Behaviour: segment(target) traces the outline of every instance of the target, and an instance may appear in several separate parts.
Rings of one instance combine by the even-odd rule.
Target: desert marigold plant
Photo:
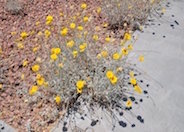
[[[42,123],[45,125],[49,122],[54,122],[61,117],[61,111],[63,112],[62,119],[63,125],[76,119],[76,113],[83,117],[90,114],[91,126],[94,126],[94,119],[98,120],[102,118],[92,114],[97,110],[102,109],[116,122],[118,121],[120,126],[126,127],[128,124],[132,125],[132,122],[117,116],[116,119],[114,115],[122,115],[122,111],[128,114],[138,104],[137,100],[140,100],[140,97],[148,93],[144,85],[146,84],[139,80],[141,72],[136,68],[134,58],[140,62],[144,62],[144,56],[140,54],[139,58],[133,57],[128,58],[134,49],[135,39],[132,34],[134,34],[128,21],[123,23],[123,27],[127,27],[123,32],[118,34],[119,28],[115,29],[117,30],[112,29],[112,24],[110,20],[106,19],[106,15],[112,15],[103,13],[106,11],[103,4],[99,4],[98,7],[91,7],[91,5],[86,2],[78,5],[75,4],[64,7],[63,11],[58,11],[59,17],[58,17],[53,14],[45,15],[43,23],[37,20],[33,23],[35,27],[28,32],[23,31],[18,35],[17,47],[16,47],[19,52],[24,52],[28,42],[25,41],[29,38],[33,39],[29,43],[33,44],[30,46],[32,58],[27,57],[23,57],[21,64],[25,71],[28,69],[31,75],[28,81],[27,74],[23,73],[19,76],[25,88],[27,84],[27,90],[22,91],[27,95],[26,102],[28,102],[31,107],[41,107],[40,102],[48,103],[51,107],[51,112],[42,111],[40,115],[43,119]],[[112,5],[115,5],[118,10],[123,6],[121,2],[114,3],[114,0]],[[104,4],[106,8],[108,3]],[[100,22],[95,22],[100,20]]]

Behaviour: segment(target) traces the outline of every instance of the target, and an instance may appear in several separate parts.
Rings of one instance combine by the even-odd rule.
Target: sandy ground
[[[149,24],[154,23],[151,25],[144,29],[144,33],[137,32],[134,34],[139,36],[138,40],[136,43],[134,51],[131,55],[134,56],[138,55],[139,53],[143,53],[145,57],[144,63],[138,65],[138,67],[144,70],[146,76],[146,81],[150,83],[149,95],[153,98],[151,99],[145,99],[139,108],[136,109],[136,112],[138,112],[143,116],[145,120],[144,124],[136,123],[136,127],[132,128],[129,126],[125,128],[120,127],[116,127],[114,131],[117,132],[122,132],[126,131],[133,132],[182,132],[184,128],[183,123],[184,125],[184,74],[183,70],[184,66],[184,44],[183,40],[184,34],[184,0],[169,0],[169,7],[166,7],[166,12],[162,18],[154,17],[154,22],[150,22]],[[95,132],[105,131],[106,132],[111,132],[111,126],[108,121],[105,121],[93,127]],[[0,122],[0,132],[13,132],[13,129],[2,122]],[[86,119],[85,123],[78,121],[79,126],[91,125]],[[62,132],[62,126],[60,125],[53,130],[55,132]],[[2,126],[5,126],[2,131]],[[177,20],[178,24],[174,21]]]
[[[153,101],[145,99],[141,106],[135,110],[141,114],[145,120],[145,124],[136,123],[136,127],[134,128],[129,127],[123,128],[119,126],[115,128],[114,132],[122,132],[126,131],[131,132],[180,132],[184,131],[184,81],[184,74],[183,70],[184,66],[184,44],[183,40],[184,34],[184,14],[183,16],[184,8],[184,0],[169,0],[169,7],[166,7],[166,11],[162,18],[157,17],[153,17],[154,22],[149,22],[150,26],[148,26],[144,29],[144,33],[137,32],[134,34],[139,36],[137,43],[135,45],[135,49],[131,55],[134,56],[138,55],[140,52],[144,54],[145,58],[144,63],[139,64],[138,67],[144,70],[148,82],[150,82],[151,86],[149,90],[149,93],[153,100]],[[108,132],[112,132],[112,127],[107,121],[102,122],[94,127],[93,131],[98,132],[103,131]],[[79,120],[77,124],[82,127],[86,125],[90,125],[89,121],[82,122]],[[62,127],[60,124],[53,132],[58,132],[62,131]],[[176,20],[179,24],[179,25],[174,21]]]

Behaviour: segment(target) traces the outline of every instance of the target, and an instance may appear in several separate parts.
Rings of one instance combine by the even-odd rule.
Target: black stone
[[[119,125],[123,127],[126,127],[127,125],[125,122],[121,121],[119,121]]]
[[[120,112],[119,115],[122,116],[123,116],[123,112]]]
[[[140,80],[141,83],[143,83],[143,80]]]
[[[1,130],[4,130],[5,127],[3,127],[5,126],[1,127]]]
[[[63,132],[64,132],[68,131],[67,127],[63,127]]]
[[[96,121],[92,121],[91,124],[91,126],[95,126],[98,121],[97,119]]]
[[[178,25],[180,24],[175,20],[174,22]]]
[[[66,126],[67,124],[67,122],[64,122],[63,125]]]
[[[124,96],[123,101],[127,101],[127,98],[125,97]]]
[[[140,102],[143,102],[143,99],[140,99]]]
[[[135,97],[132,96],[128,97],[132,100],[130,101],[135,101]]]
[[[143,123],[144,123],[144,119],[141,119],[140,122]]]
[[[139,121],[143,118],[139,115],[138,114],[137,118]]]
[[[145,85],[148,87],[149,87],[149,84]]]
[[[84,117],[81,117],[82,120],[85,120]]]
[[[155,35],[155,32],[151,33],[154,35]]]
[[[132,128],[135,127],[135,124],[132,124],[131,126]]]
[[[145,90],[143,91],[145,95],[146,94],[149,92]]]
[[[165,36],[164,34],[163,38],[167,37]]]

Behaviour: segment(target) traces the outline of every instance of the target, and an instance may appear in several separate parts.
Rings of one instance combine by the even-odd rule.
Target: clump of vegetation
[[[10,58],[14,58],[19,53],[21,61],[17,62],[22,69],[22,72],[17,74],[20,82],[17,85],[21,88],[16,91],[17,95],[21,96],[26,104],[27,108],[30,108],[30,113],[25,116],[29,117],[26,121],[26,128],[30,130],[44,130],[50,124],[54,123],[61,118],[63,122],[63,131],[68,130],[67,123],[71,123],[71,116],[75,120],[75,114],[80,114],[83,120],[85,115],[90,117],[92,126],[96,125],[100,118],[95,119],[95,110],[99,108],[108,113],[114,120],[118,121],[120,126],[125,127],[129,124],[136,126],[128,121],[122,119],[122,117],[114,117],[117,113],[123,116],[122,112],[131,110],[137,104],[141,96],[135,96],[141,94],[148,94],[145,86],[142,80],[138,80],[141,73],[134,64],[135,62],[131,62],[129,58],[129,54],[133,49],[136,40],[133,36],[133,27],[131,21],[136,22],[140,19],[136,13],[140,13],[133,11],[129,12],[129,10],[141,5],[146,3],[143,1],[127,1],[123,3],[120,1],[107,1],[85,2],[74,2],[64,3],[64,7],[55,14],[49,13],[43,17],[44,21],[36,20],[33,27],[30,30],[24,29],[19,32],[12,31],[11,34],[14,39],[14,46]],[[110,30],[113,24],[117,24],[127,27],[118,35]],[[144,61],[144,54],[139,54],[135,60]],[[0,81],[0,92],[4,90],[4,81]],[[140,12],[144,10],[148,11],[149,7],[145,5],[145,9],[141,9]],[[37,117],[33,116],[36,109],[38,113]],[[142,117],[138,119],[143,123],[144,119]],[[140,17],[147,17],[147,13]],[[1,64],[8,61],[4,59]],[[112,7],[113,11],[107,11]],[[76,125],[70,129],[76,128]],[[120,14],[124,16],[123,18]]]

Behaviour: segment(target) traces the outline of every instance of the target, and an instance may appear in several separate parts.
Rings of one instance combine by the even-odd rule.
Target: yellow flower
[[[101,53],[97,54],[97,58],[99,59],[103,56],[100,54]]]
[[[50,56],[51,60],[55,60],[54,61],[59,57],[55,54],[51,54]]]
[[[38,90],[38,86],[35,85],[31,87],[29,91],[30,96],[31,95],[34,95]]]
[[[39,47],[39,46],[35,47],[31,50],[34,52],[38,51]]]
[[[23,81],[25,77],[24,74],[21,74],[21,78]]]
[[[64,16],[63,12],[60,12],[60,15],[61,17]]]
[[[100,27],[98,26],[96,26],[95,29],[96,31],[100,31]]]
[[[86,83],[84,80],[81,80],[77,81],[76,85],[77,87],[77,89],[83,89]]]
[[[59,63],[58,66],[61,68],[63,68],[63,63]]]
[[[80,94],[82,93],[82,89],[77,88],[77,93]]]
[[[61,33],[62,36],[66,36],[68,32],[68,28],[63,28],[60,33]]]
[[[122,54],[124,55],[128,55],[128,50],[124,48],[122,48]]]
[[[37,62],[41,63],[42,61],[40,57],[38,57],[36,58],[36,62]]]
[[[72,40],[67,42],[67,47],[72,48],[73,47],[75,42]]]
[[[75,29],[76,25],[75,23],[70,23],[70,27],[71,29]]]
[[[42,34],[42,32],[40,31],[36,34],[39,36],[43,35]]]
[[[106,37],[105,40],[106,42],[110,42],[111,38],[110,40],[110,37]]]
[[[22,65],[25,67],[28,65],[28,61],[26,60],[24,60]]]
[[[98,35],[93,35],[93,40],[97,41],[98,39]]]
[[[18,43],[17,45],[18,49],[23,49],[24,47],[23,43]]]
[[[127,109],[128,108],[132,107],[132,103],[130,99],[128,99],[125,105],[126,105]]]
[[[114,53],[113,55],[113,59],[116,60],[118,60],[120,57],[119,53]]]
[[[50,25],[51,24],[53,20],[53,16],[49,15],[46,17],[46,25]]]
[[[44,86],[47,87],[48,87],[49,83],[48,82],[44,82]]]
[[[84,31],[84,36],[87,36],[88,31]]]
[[[22,32],[20,35],[22,39],[26,38],[28,36],[27,32]]]
[[[118,67],[116,70],[116,72],[120,72],[124,70],[123,69],[122,67]]]
[[[129,74],[131,78],[134,78],[134,72],[132,71],[130,71]]]
[[[76,58],[78,54],[78,51],[75,50],[71,53],[73,54],[73,58]]]
[[[30,33],[30,35],[34,35],[35,31],[33,29]]]
[[[142,93],[142,88],[141,90],[140,86],[136,85],[135,87],[134,85],[134,91],[135,91],[140,94]]]
[[[113,85],[117,83],[118,79],[115,75],[114,76],[110,78],[110,81]]]
[[[38,64],[36,64],[32,66],[32,71],[35,72],[39,71],[40,67]]]
[[[98,6],[97,11],[98,14],[101,13],[101,7],[99,7]]]
[[[129,44],[128,46],[128,50],[133,50],[133,48],[132,44]]]
[[[36,26],[40,25],[40,22],[38,20],[35,24]]]
[[[2,54],[2,48],[0,46],[0,54]]]
[[[163,14],[167,11],[166,10],[165,8],[162,8],[162,12]]]
[[[81,6],[82,9],[86,9],[87,8],[87,4],[86,3],[82,3]]]
[[[82,32],[83,28],[82,26],[78,26],[77,28],[80,32],[81,30]]]
[[[51,54],[56,54],[57,55],[61,53],[61,49],[59,48],[52,48],[51,50]]]
[[[45,33],[45,38],[48,38],[51,34],[52,33],[48,30],[45,30],[44,35]]]
[[[42,76],[38,73],[36,77],[36,79],[40,79],[41,77]]]
[[[61,97],[60,96],[56,96],[55,98],[55,102],[57,103],[58,106],[61,102]]]
[[[88,18],[89,19],[86,15],[84,18],[83,16],[83,21],[86,22],[88,22]]]
[[[41,76],[41,77],[37,79],[37,85],[42,86],[43,85],[45,81],[44,77]]]
[[[134,78],[130,78],[130,82],[132,85],[136,85],[137,83],[136,79]]]
[[[87,45],[88,44],[84,43],[79,46],[80,52],[84,52],[87,46]]]
[[[107,28],[105,27],[108,27],[108,23],[104,23],[103,26],[103,27]]]
[[[120,3],[117,4],[118,8],[122,5]]]
[[[12,34],[11,35],[13,36],[17,34],[15,31],[10,33]]]
[[[106,77],[109,79],[113,77],[114,75],[114,73],[110,70],[109,69],[106,73]]]
[[[4,87],[2,86],[4,85],[0,84],[0,90]]]
[[[108,52],[106,51],[102,51],[101,54],[105,59],[108,55]]]
[[[142,62],[144,61],[144,56],[142,55],[139,56],[139,61]]]
[[[131,38],[131,34],[127,33],[124,34],[124,39],[126,40],[130,40]]]

